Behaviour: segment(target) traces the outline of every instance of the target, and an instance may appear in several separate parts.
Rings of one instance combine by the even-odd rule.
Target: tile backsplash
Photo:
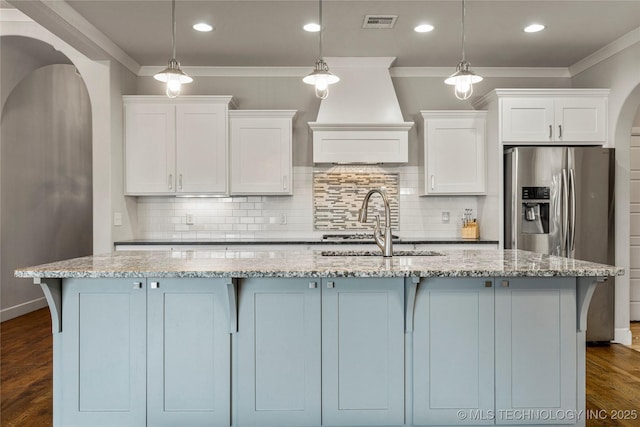
[[[294,167],[294,181],[293,196],[241,196],[214,198],[137,197],[138,228],[135,237],[142,239],[196,239],[281,238],[318,238],[325,232],[314,227],[314,206],[313,185],[314,173],[337,173],[339,169],[326,167]],[[477,196],[433,197],[418,197],[418,166],[402,166],[397,167],[376,167],[376,172],[397,176],[399,197],[398,208],[398,225],[393,227],[394,233],[406,238],[451,238],[460,236],[460,219],[467,207],[477,212]],[[373,230],[372,218],[373,204],[369,210],[370,220],[361,230]],[[344,166],[341,170],[346,173],[362,170],[362,167]],[[442,223],[442,212],[450,212],[450,222]],[[193,224],[187,224],[187,214],[191,217]],[[373,196],[371,202],[377,200],[379,196]]]
[[[372,230],[372,224],[375,219],[374,212],[381,216],[381,226],[384,226],[384,204],[380,196],[375,194],[371,197],[368,206],[368,223],[362,223],[358,221],[358,212],[367,193],[371,189],[378,188],[384,191],[389,202],[391,215],[389,220],[393,229],[399,229],[399,209],[398,205],[399,187],[399,173],[389,173],[377,166],[355,167],[338,166],[325,171],[318,171],[313,173],[313,217],[315,230],[330,231],[356,230],[361,231]]]

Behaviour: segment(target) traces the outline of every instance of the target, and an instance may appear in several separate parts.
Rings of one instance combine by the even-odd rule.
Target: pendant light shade
[[[167,68],[154,75],[154,78],[159,81],[166,83],[166,95],[170,98],[175,98],[180,95],[182,84],[190,83],[194,80],[181,70],[180,65],[176,58],[176,31],[175,8],[175,0],[172,0],[172,35],[173,55],[171,59],[169,60]]]
[[[455,85],[455,97],[461,100],[466,100],[473,94],[473,84],[478,83],[484,79],[470,70],[470,63],[465,58],[465,51],[464,47],[465,37],[465,1],[463,0],[462,5],[462,59],[458,64],[454,73],[445,80],[445,84],[451,85]]]
[[[330,72],[327,63],[322,59],[320,59],[316,62],[314,71],[305,77],[303,78],[303,82],[315,86],[315,92],[317,97],[321,99],[326,99],[329,91],[328,85],[336,83],[340,80],[339,77]]]
[[[322,58],[322,0],[319,0],[319,24],[320,28],[319,35],[319,58],[315,64],[315,69],[308,75],[303,78],[303,82],[315,86],[315,93],[317,98],[326,99],[329,93],[329,85],[336,83],[341,79],[329,71],[329,68],[327,64]]]

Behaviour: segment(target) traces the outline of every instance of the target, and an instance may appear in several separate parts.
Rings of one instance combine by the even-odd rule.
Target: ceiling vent
[[[363,28],[370,29],[389,29],[394,28],[394,26],[398,17],[397,15],[365,15],[363,24]]]

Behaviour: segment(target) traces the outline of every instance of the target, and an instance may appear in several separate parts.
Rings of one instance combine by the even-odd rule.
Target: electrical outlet
[[[287,223],[287,214],[285,213],[281,213],[280,216],[280,224],[282,225],[286,225]]]
[[[450,212],[448,211],[443,211],[442,214],[442,223],[449,223],[450,221]]]
[[[122,213],[120,212],[114,212],[113,221],[113,225],[116,226],[122,226]]]
[[[194,217],[193,213],[187,213],[186,216],[186,224],[189,225],[193,225],[194,223]]]

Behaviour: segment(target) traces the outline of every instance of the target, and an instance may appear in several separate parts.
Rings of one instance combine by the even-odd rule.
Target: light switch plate
[[[122,213],[120,212],[114,212],[113,217],[113,225],[116,226],[122,226]]]

